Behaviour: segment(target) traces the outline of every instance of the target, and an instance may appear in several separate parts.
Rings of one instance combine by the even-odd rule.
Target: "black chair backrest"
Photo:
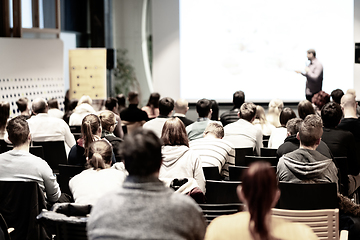
[[[241,183],[240,181],[223,181],[207,180],[206,183],[206,193],[205,195],[206,199],[206,203],[240,203],[236,190],[238,185],[242,184]]]
[[[47,162],[54,172],[58,173],[58,165],[61,164],[67,164],[67,158],[65,148],[64,141],[53,141],[35,142],[34,140],[33,145],[36,146],[42,146],[43,148],[44,156],[44,160]]]
[[[30,146],[29,151],[32,154],[43,159],[44,159],[44,154],[42,146]],[[13,145],[7,145],[6,147],[6,151],[12,150],[13,149]]]
[[[229,166],[229,180],[232,181],[241,181],[242,177],[242,174],[245,173],[243,172],[249,168],[246,166]]]
[[[36,222],[36,216],[40,213],[42,209],[46,208],[46,204],[44,195],[37,182],[8,181],[0,181],[0,212],[4,218],[9,228],[14,228],[15,230],[9,234],[12,240],[22,240],[45,239],[47,235],[43,227]]]
[[[336,183],[296,183],[280,182],[279,186],[281,193],[277,208],[283,209],[298,210],[308,210],[327,209],[331,209],[338,208],[337,191]]]
[[[81,126],[69,126],[71,133],[81,133]]]
[[[69,165],[64,164],[60,164],[58,165],[59,173],[57,180],[60,186],[61,192],[68,193],[66,194],[72,195],[72,194],[69,188],[69,182],[71,178],[80,173],[85,169],[83,166]]]
[[[268,147],[268,143],[269,141],[270,135],[263,135],[263,142],[262,140],[264,148],[267,148]]]
[[[221,180],[221,177],[219,172],[219,168],[216,166],[211,166],[207,167],[203,167],[203,169],[204,175],[206,180]]]
[[[245,156],[245,166],[249,166],[250,164],[254,162],[261,161],[269,162],[271,166],[277,166],[278,161],[277,157],[270,157],[254,156]]]
[[[336,163],[338,168],[340,183],[340,191],[344,196],[348,196],[348,180],[349,182],[348,175],[349,171],[348,166],[348,162],[347,157],[334,157]]]
[[[235,165],[238,166],[244,166],[245,162],[245,156],[252,156],[254,155],[254,151],[252,147],[247,147],[249,148],[236,148],[235,151]]]
[[[267,157],[276,157],[276,155],[277,149],[269,148],[261,148],[260,151],[260,156]]]
[[[7,150],[7,146],[8,144],[2,139],[0,139],[0,154],[6,152]]]
[[[0,239],[2,240],[2,239],[6,240],[10,240],[10,236],[8,232],[8,227],[5,220],[1,214],[0,215]]]

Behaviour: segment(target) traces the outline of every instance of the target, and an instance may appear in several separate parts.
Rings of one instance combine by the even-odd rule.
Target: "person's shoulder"
[[[273,233],[275,238],[284,239],[290,239],[294,240],[301,239],[318,239],[317,237],[311,229],[310,227],[304,224],[291,222],[285,220],[280,218],[274,217],[272,220],[272,225]]]
[[[175,192],[171,192],[173,193],[170,193],[168,207],[178,211],[187,210],[193,211],[202,212],[201,209],[195,201],[189,196]]]

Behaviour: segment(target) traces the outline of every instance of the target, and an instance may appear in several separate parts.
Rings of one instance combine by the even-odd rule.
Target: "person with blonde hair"
[[[268,112],[266,116],[268,122],[276,127],[280,127],[281,126],[279,118],[281,112],[284,107],[283,101],[279,99],[274,99],[270,101],[268,107]]]
[[[74,110],[69,119],[69,125],[72,126],[80,126],[84,117],[89,114],[94,113],[96,112],[92,106],[92,99],[87,95],[83,95],[78,102],[77,106]]]
[[[346,94],[350,94],[354,96],[355,102],[356,100],[356,93],[355,89],[348,89],[346,93]],[[356,108],[356,113],[357,117],[360,117],[360,106],[357,105]]]
[[[265,114],[264,108],[262,106],[258,105],[257,104],[256,109],[255,120],[251,123],[255,126],[261,130],[263,135],[268,136],[272,135],[271,134],[271,133],[275,127],[267,121]]]
[[[221,216],[213,220],[208,227],[205,236],[205,240],[230,240],[234,239],[271,240],[279,239],[286,240],[299,240],[305,239],[309,240],[318,239],[317,237],[308,226],[298,223],[292,223],[282,219],[271,216],[271,210],[276,204],[280,196],[280,192],[276,175],[269,163],[261,162],[256,162],[250,166],[244,174],[241,185],[238,186],[237,191],[238,196],[246,206],[246,211],[241,212],[234,214]]]

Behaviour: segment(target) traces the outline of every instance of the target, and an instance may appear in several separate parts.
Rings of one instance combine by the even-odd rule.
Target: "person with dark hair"
[[[332,101],[336,102],[336,103],[340,104],[340,102],[343,95],[344,97],[344,92],[340,89],[336,89],[332,91],[330,95],[332,99]]]
[[[126,109],[126,98],[124,94],[118,94],[116,97],[116,98],[118,102],[118,112],[119,114],[123,111],[122,110]]]
[[[105,108],[110,111],[112,111],[115,115],[115,116],[117,123],[114,130],[113,129],[113,133],[116,137],[123,138],[124,136],[124,132],[123,132],[121,119],[119,115],[118,108],[118,103],[116,98],[112,97],[111,97],[107,99],[105,103]]]
[[[0,181],[32,181],[37,182],[46,195],[47,201],[54,203],[60,198],[61,192],[58,184],[52,170],[47,163],[47,162],[40,158],[29,153],[29,149],[31,140],[31,136],[28,123],[23,117],[19,116],[10,120],[7,125],[8,138],[14,146],[13,150],[8,151],[0,155]]]
[[[180,179],[185,177],[190,182],[191,178],[197,182],[195,184],[191,185],[186,189],[190,192],[193,188],[198,187],[205,194],[205,179],[204,174],[202,168],[202,163],[201,158],[196,152],[189,148],[189,141],[185,129],[185,127],[181,120],[177,118],[171,118],[166,121],[162,130],[161,139],[163,143],[162,152],[163,160],[159,175],[159,179],[170,179],[172,180],[176,178]]]
[[[32,106],[33,116],[27,120],[28,122],[33,141],[64,141],[65,147],[67,154],[70,150],[76,143],[74,136],[71,132],[69,127],[64,120],[57,118],[49,116],[48,111],[48,105],[46,101],[41,98],[37,98],[32,102]]]
[[[145,111],[147,113],[148,117],[150,120],[155,118],[159,116],[159,106],[160,94],[158,93],[151,93],[151,94],[148,101],[146,106],[142,107],[141,111],[142,110]]]
[[[58,118],[63,119],[64,113],[60,110],[59,109],[58,100],[54,98],[53,98],[49,100],[48,101],[48,108],[49,106],[48,112],[49,116]]]
[[[252,147],[258,153],[256,154],[260,154],[260,150],[263,146],[262,139],[262,131],[252,124],[255,118],[256,112],[256,105],[252,103],[245,103],[240,107],[239,116],[239,120],[224,127],[225,134],[224,139],[232,143],[235,148],[239,148]]]
[[[162,161],[161,146],[161,142],[152,131],[139,128],[126,136],[121,148],[122,157],[125,167],[129,174],[126,178],[122,186],[116,191],[108,193],[106,197],[99,199],[92,209],[87,225],[88,236],[89,240],[100,239],[184,239],[202,240],[205,234],[206,224],[201,209],[190,197],[176,193],[164,185],[158,178]]]
[[[212,113],[210,120],[219,121],[219,108],[218,103],[214,100],[209,100],[211,101],[211,105]]]
[[[231,123],[235,122],[240,119],[239,118],[238,114],[241,106],[245,101],[245,95],[243,91],[236,91],[233,95],[233,107],[232,109],[221,114],[220,119],[221,122],[224,127],[228,124]]]
[[[240,212],[235,214],[222,216],[215,219],[211,222],[206,231],[205,240],[223,240],[242,239],[265,240],[283,239],[286,240],[318,239],[317,237],[308,226],[302,224],[289,222],[280,218],[272,217],[271,210],[276,204],[280,196],[280,191],[278,187],[278,182],[274,171],[271,167],[269,163],[261,162],[256,162],[251,165],[244,174],[242,180],[242,184],[238,186],[237,193],[242,202],[246,205],[246,211]]]
[[[78,103],[78,100],[74,99],[75,100],[71,100],[68,104],[68,108],[65,112],[63,118],[64,121],[68,124],[69,124],[69,119],[71,115],[76,107]]]
[[[26,116],[27,119],[30,118],[30,112],[28,104],[28,100],[25,96],[25,98],[21,98],[16,101],[16,105],[17,105],[19,112],[20,110],[21,115]]]
[[[174,105],[174,110],[175,112],[173,116],[176,117],[177,117],[184,123],[185,127],[186,127],[194,122],[193,121],[187,118],[186,119],[186,114],[189,109],[188,104],[188,103],[185,99],[181,99],[181,98],[177,100]]]
[[[72,178],[69,182],[69,186],[75,202],[79,204],[89,204],[93,205],[102,197],[109,192],[114,192],[121,187],[127,174],[124,167],[122,171],[112,168],[111,169],[112,157],[112,146],[106,140],[100,140],[91,143],[89,146],[89,150],[87,158],[86,170],[83,171]]]
[[[304,120],[307,115],[311,114],[315,114],[315,110],[311,102],[307,100],[302,100],[304,101],[300,101],[298,105],[298,113],[300,118]]]
[[[198,114],[199,117],[196,122],[195,122],[191,124],[186,127],[186,131],[190,141],[204,137],[203,136],[203,134],[206,127],[211,120],[210,120],[212,112],[211,105],[211,101],[207,99],[200,99],[196,104],[196,110]]]
[[[347,172],[348,177],[349,181],[348,188],[348,193],[344,192],[343,195],[351,195],[360,185],[360,163],[359,159],[357,155],[356,144],[355,138],[351,132],[337,128],[340,121],[343,113],[340,105],[335,102],[329,102],[322,108],[321,113],[321,117],[323,121],[323,129],[322,140],[327,144],[331,151],[334,157],[347,157],[347,161],[348,169],[346,169],[342,172]],[[347,184],[344,183],[346,188]]]
[[[310,64],[306,67],[304,72],[300,71],[296,71],[296,72],[301,74],[306,77],[307,81],[306,82],[306,99],[310,101],[311,102],[313,96],[317,93],[322,90],[323,74],[323,67],[316,57],[316,53],[314,49],[309,49],[307,52],[307,57],[310,62]]]
[[[280,113],[279,117],[279,121],[281,125],[273,130],[270,136],[269,140],[268,147],[271,148],[277,149],[280,145],[284,143],[284,139],[286,138],[287,134],[286,125],[289,119],[296,118],[296,115],[294,111],[290,108],[284,108]]]
[[[174,107],[174,101],[172,98],[168,97],[163,97],[159,102],[159,116],[145,123],[143,126],[144,129],[148,129],[154,131],[154,132],[160,139],[163,127],[166,120],[172,115]]]
[[[0,139],[4,139],[4,138],[6,134],[6,126],[8,119],[10,115],[10,106],[9,102],[4,101],[0,101]]]

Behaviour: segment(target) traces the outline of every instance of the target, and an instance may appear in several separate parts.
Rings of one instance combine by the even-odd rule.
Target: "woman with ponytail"
[[[72,178],[69,183],[69,186],[73,196],[75,203],[86,204],[95,204],[97,200],[108,192],[114,191],[119,188],[120,188],[127,174],[124,167],[122,170],[110,168],[112,160],[112,146],[107,140],[100,140],[99,141],[95,141],[89,144],[88,149],[88,154],[86,167],[88,168]]]
[[[318,239],[309,227],[301,224],[288,222],[282,219],[272,217],[271,210],[276,204],[280,196],[280,190],[278,189],[276,175],[274,170],[269,163],[262,162],[258,162],[251,165],[244,175],[242,183],[237,190],[238,196],[245,205],[247,210],[236,214],[223,216],[217,218],[211,222],[207,229],[205,240],[219,240],[223,239],[230,240],[234,239],[255,240],[275,240],[279,239],[283,240]]]

